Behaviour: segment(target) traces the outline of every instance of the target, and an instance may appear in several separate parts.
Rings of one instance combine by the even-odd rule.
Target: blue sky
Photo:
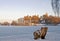
[[[22,17],[26,15],[35,15],[35,14],[40,16],[46,13],[47,12],[50,14],[48,15],[53,15],[52,12],[53,14],[51,4],[51,0],[0,0],[0,21],[4,20],[8,20],[6,19],[11,20],[12,20]]]

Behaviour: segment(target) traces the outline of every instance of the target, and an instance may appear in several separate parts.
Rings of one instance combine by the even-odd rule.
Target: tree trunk
[[[46,34],[48,29],[48,27],[41,27],[40,37],[41,39],[45,39]]]

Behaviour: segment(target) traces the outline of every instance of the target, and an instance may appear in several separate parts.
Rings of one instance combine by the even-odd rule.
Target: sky
[[[25,17],[23,16],[30,15],[36,15],[34,14],[41,16],[47,12],[49,15],[53,15],[53,13],[51,5],[51,0],[0,0],[0,21],[1,21],[14,20],[18,18]]]

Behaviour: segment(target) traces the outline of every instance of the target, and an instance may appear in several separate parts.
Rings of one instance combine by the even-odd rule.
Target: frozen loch
[[[34,39],[33,32],[37,30],[38,30],[43,26],[0,26],[0,41],[60,41],[60,26],[47,26],[48,28],[48,30],[45,38],[47,39],[40,39],[34,40],[33,37]]]

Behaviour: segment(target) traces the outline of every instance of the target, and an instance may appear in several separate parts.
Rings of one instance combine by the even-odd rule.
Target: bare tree
[[[52,8],[55,14],[55,16],[58,16],[59,18],[60,12],[60,0],[51,0],[51,2]]]

